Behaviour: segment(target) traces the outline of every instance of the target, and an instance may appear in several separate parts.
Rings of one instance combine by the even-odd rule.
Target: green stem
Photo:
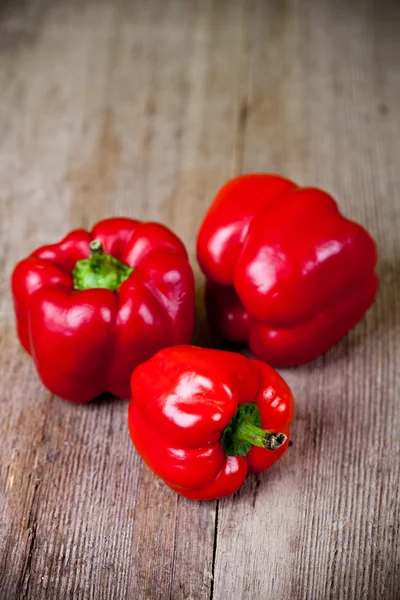
[[[89,249],[90,251],[89,258],[78,261],[75,266],[73,272],[73,276],[74,288],[78,290],[84,290],[96,288],[102,288],[116,291],[123,281],[129,277],[134,270],[130,267],[112,256],[104,252],[100,239],[95,239],[90,244]]]
[[[99,239],[95,239],[90,242],[89,249],[89,256],[90,258],[94,256],[100,256],[105,254],[102,245],[101,241]]]
[[[286,441],[287,437],[284,433],[261,429],[261,418],[259,409],[255,403],[244,403],[239,406],[235,414],[223,432],[221,438],[221,443],[227,456],[241,456],[245,457],[252,447],[255,446],[269,450],[276,450],[282,446]]]
[[[236,439],[245,442],[251,443],[252,445],[270,450],[275,450],[284,444],[287,438],[285,434],[262,429],[248,422],[243,421],[236,430]]]

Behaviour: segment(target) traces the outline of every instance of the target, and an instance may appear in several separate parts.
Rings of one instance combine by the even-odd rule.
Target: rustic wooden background
[[[74,0],[3,0],[0,10],[0,317],[1,395],[0,600],[29,599],[213,600],[353,599],[400,599],[399,488],[400,442],[400,4],[395,0],[284,0]],[[199,287],[198,343],[207,342],[201,299],[202,278],[194,256],[195,234],[217,187],[234,174],[259,170],[281,173],[303,184],[323,186],[337,197],[344,212],[368,227],[379,242],[381,293],[366,319],[337,347],[312,364],[283,372],[298,401],[292,446],[278,465],[260,477],[250,477],[236,496],[220,502],[196,503],[179,498],[152,475],[135,453],[126,431],[127,402],[109,399],[83,406],[73,406],[48,393],[38,381],[32,362],[16,342],[8,280],[14,264],[38,245],[60,239],[69,229],[90,225],[100,218],[117,214],[164,221],[180,234],[189,248]]]

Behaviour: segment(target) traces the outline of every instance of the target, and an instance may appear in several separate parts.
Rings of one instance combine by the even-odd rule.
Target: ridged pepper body
[[[275,366],[291,366],[312,360],[337,343],[363,316],[374,300],[379,285],[375,270],[377,255],[375,242],[366,230],[356,223],[345,218],[339,211],[336,202],[324,191],[312,188],[300,188],[290,181],[275,175],[256,174],[242,176],[230,181],[219,191],[200,228],[197,245],[198,261],[207,278],[206,301],[210,323],[226,339],[236,342],[247,342],[255,356]]]
[[[70,401],[85,402],[105,392],[128,398],[130,376],[134,368],[164,346],[190,342],[193,330],[194,314],[194,282],[186,251],[181,241],[164,226],[156,223],[145,223],[125,218],[111,218],[99,222],[92,231],[74,230],[59,243],[39,248],[16,266],[12,276],[12,286],[18,334],[23,347],[31,354],[42,382],[52,392]],[[115,290],[103,288],[76,289],[76,284],[87,275],[87,264],[93,239],[102,248],[108,261],[106,265],[116,263],[125,278]],[[88,275],[98,276],[96,272]]]
[[[233,353],[187,346],[164,348],[133,372],[131,383],[131,397],[128,420],[132,440],[139,453],[151,469],[179,494],[197,500],[221,498],[235,492],[243,482],[248,472],[262,472],[275,463],[287,449],[294,408],[291,391],[279,374],[265,363]],[[245,442],[233,448],[231,430],[235,416],[239,415],[244,422],[256,423],[255,431],[270,436],[273,442],[278,441],[278,449],[268,449]]]

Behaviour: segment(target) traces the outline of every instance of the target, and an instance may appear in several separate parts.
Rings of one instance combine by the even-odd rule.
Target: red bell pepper
[[[279,374],[271,367],[262,362],[232,353],[189,346],[177,346],[163,349],[133,372],[131,383],[132,398],[129,407],[128,420],[131,437],[136,449],[150,468],[174,490],[185,497],[196,500],[209,500],[229,496],[240,487],[248,472],[262,472],[276,462],[287,449],[294,409],[291,391]]]
[[[112,218],[101,221],[89,232],[82,230],[73,231],[57,244],[41,247],[17,265],[12,276],[12,287],[19,338],[24,348],[33,356],[40,379],[50,391],[70,401],[85,402],[107,391],[120,397],[129,397],[129,381],[133,368],[164,346],[187,343],[191,340],[194,318],[194,284],[192,272],[183,243],[164,226],[156,223],[146,223],[124,218]]]
[[[227,339],[236,342],[248,342],[251,350],[256,357],[275,366],[290,366],[305,363],[319,356],[338,342],[363,316],[374,300],[379,285],[375,269],[377,254],[374,241],[365,229],[341,215],[335,202],[328,194],[318,189],[300,188],[290,181],[275,175],[255,174],[242,176],[228,182],[218,193],[201,226],[198,237],[197,250],[199,263],[208,280],[206,291],[206,305],[212,327]]]

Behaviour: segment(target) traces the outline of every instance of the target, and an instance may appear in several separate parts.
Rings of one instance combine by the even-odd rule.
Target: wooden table
[[[400,365],[400,70],[399,3],[386,1],[148,0],[77,0],[73,1],[23,0],[2,4],[0,16],[0,153],[1,305],[0,446],[1,468],[0,523],[1,599],[150,599],[268,600],[341,598],[389,600],[400,598],[399,491]],[[336,196],[345,214],[366,226],[379,241],[381,292],[368,316],[335,348],[310,365],[282,371],[294,391],[297,409],[292,446],[278,465],[260,477],[250,476],[237,495],[220,502],[194,503],[180,498],[152,475],[134,451],[126,429],[127,402],[112,399],[77,407],[49,394],[39,381],[32,362],[16,342],[8,278],[15,263],[38,245],[57,240],[72,228],[87,227],[103,217],[117,214],[164,221],[182,237],[189,249],[198,284],[198,343],[207,343],[202,297],[203,278],[196,263],[194,250],[196,230],[216,190],[226,179],[239,173],[260,170],[284,174],[304,185],[322,186]]]

